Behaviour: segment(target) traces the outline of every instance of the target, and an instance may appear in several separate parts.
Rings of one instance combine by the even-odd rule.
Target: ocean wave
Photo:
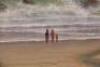
[[[10,6],[5,12],[0,13],[0,40],[1,42],[8,41],[21,41],[36,40],[34,41],[44,40],[44,36],[45,30],[46,29],[48,28],[51,32],[51,29],[55,29],[56,32],[58,32],[60,39],[59,37],[60,41],[62,39],[68,40],[66,39],[83,39],[100,38],[100,20],[100,16],[96,16],[92,15],[86,10],[71,0],[67,0],[70,2],[63,3],[66,5],[57,6],[59,5],[53,5],[51,4],[46,6],[36,5],[30,5],[22,4],[24,3],[17,1],[20,2],[15,5],[16,6],[11,6],[12,4]],[[5,0],[3,1],[12,2],[13,4],[13,2],[17,3],[14,0],[12,1]],[[34,0],[37,1],[39,0]]]

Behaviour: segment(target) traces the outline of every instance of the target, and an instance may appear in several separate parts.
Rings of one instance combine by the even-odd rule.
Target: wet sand
[[[0,60],[2,67],[91,67],[90,65],[86,64],[82,61],[82,56],[94,52],[98,50],[100,50],[100,40],[70,40],[66,41],[61,41],[57,43],[50,43],[46,44],[45,42],[34,42],[30,41],[24,42],[20,42],[0,43]]]

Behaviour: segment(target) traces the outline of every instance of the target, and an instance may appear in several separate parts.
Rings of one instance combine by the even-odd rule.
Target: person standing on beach
[[[50,30],[46,29],[45,36],[45,42],[48,43],[49,39],[49,31]]]
[[[58,42],[58,37],[59,39],[58,34],[56,31],[55,38],[56,38],[56,42]]]
[[[55,36],[55,32],[52,28],[51,33],[51,41],[54,42]]]

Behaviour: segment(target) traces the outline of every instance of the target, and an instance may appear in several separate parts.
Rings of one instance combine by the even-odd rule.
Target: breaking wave
[[[100,38],[100,21],[100,17],[98,16],[91,15],[89,11],[76,4],[73,0],[64,1],[64,5],[60,5],[50,4],[46,6],[44,5],[33,5],[23,4],[21,0],[19,1],[17,0],[11,0],[10,3],[14,4],[14,6],[12,6],[8,4],[9,8],[4,12],[1,12],[0,15],[0,42],[11,41],[27,41],[32,40],[37,41],[44,40],[44,33],[46,28],[51,29],[49,30],[54,29],[59,33],[59,36],[60,40],[65,39],[63,40],[76,39],[89,39]],[[3,0],[5,1],[7,0]],[[17,1],[17,3],[15,2]]]

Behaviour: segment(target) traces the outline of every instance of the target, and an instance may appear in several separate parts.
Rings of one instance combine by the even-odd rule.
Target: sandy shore
[[[61,41],[57,43],[49,43],[47,44],[43,42],[31,42],[33,41],[29,42],[30,41],[26,42],[20,42],[4,43],[0,43],[0,60],[2,67],[91,67],[90,65],[83,63],[81,59],[82,59],[82,56],[96,51],[99,50],[100,50],[100,40],[75,40],[77,41],[73,40],[68,40],[70,41]]]

